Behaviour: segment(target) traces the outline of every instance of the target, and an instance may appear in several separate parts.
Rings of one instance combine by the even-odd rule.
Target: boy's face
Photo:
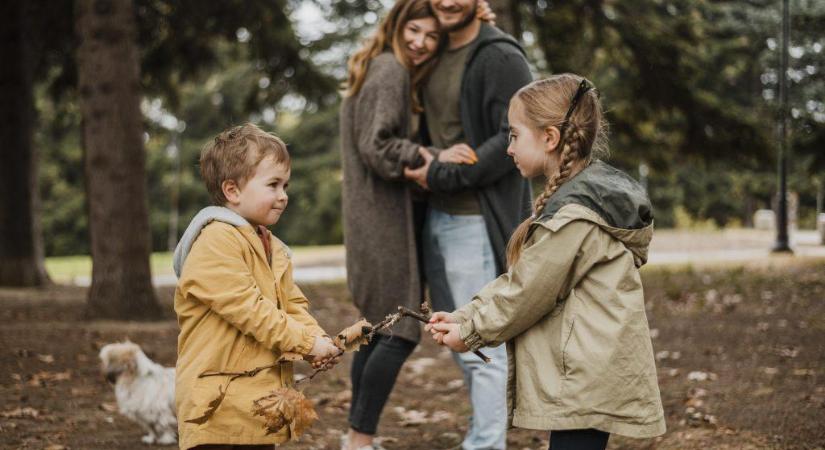
[[[225,181],[223,188],[228,202],[226,206],[238,213],[254,226],[260,225],[267,226],[277,223],[288,204],[288,196],[286,190],[290,176],[290,168],[287,164],[275,162],[273,156],[266,156],[257,166],[253,174],[241,188],[233,181]]]

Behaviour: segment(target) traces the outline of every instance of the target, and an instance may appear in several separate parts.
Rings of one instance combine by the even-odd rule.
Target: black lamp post
[[[780,97],[779,149],[778,174],[778,200],[777,237],[772,252],[780,252],[791,253],[792,251],[789,245],[788,228],[787,187],[787,126],[788,104],[788,83],[787,79],[789,38],[790,31],[789,0],[782,0],[782,34],[779,83]]]

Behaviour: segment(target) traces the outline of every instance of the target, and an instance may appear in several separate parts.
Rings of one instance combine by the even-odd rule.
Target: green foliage
[[[512,11],[532,59],[540,73],[571,71],[589,76],[600,89],[611,125],[611,162],[637,177],[640,163],[651,168],[647,180],[658,228],[701,223],[717,225],[748,224],[755,209],[771,207],[776,185],[775,174],[779,1],[635,0],[616,2],[574,0],[569,2],[497,0]],[[250,120],[281,136],[289,146],[293,164],[288,211],[273,231],[290,245],[340,243],[342,239],[336,81],[344,78],[346,58],[385,9],[381,0],[324,1],[301,0],[200,2],[192,0],[136,0],[145,105],[148,198],[153,249],[166,251],[175,196],[180,216],[174,235],[179,236],[194,213],[210,203],[197,171],[200,148],[217,133],[230,126]],[[35,33],[38,123],[35,138],[40,154],[41,215],[47,255],[62,255],[89,252],[77,107],[74,92],[72,1],[46,2],[35,0],[31,5],[39,11]],[[799,193],[802,225],[809,225],[825,165],[825,89],[822,27],[825,23],[825,2],[792,0],[791,145],[790,189]],[[310,36],[298,35],[288,16],[308,3],[319,9],[330,25]],[[177,152],[169,150],[174,139]]]

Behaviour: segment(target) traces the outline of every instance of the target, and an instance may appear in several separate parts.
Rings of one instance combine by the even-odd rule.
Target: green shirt
[[[444,149],[458,143],[466,142],[460,116],[460,94],[462,78],[468,54],[473,47],[473,42],[462,47],[444,52],[424,88],[423,100],[429,134],[433,146]],[[451,214],[462,215],[480,214],[480,209],[475,190],[466,190],[457,193],[447,194],[431,193],[429,200],[432,207]]]

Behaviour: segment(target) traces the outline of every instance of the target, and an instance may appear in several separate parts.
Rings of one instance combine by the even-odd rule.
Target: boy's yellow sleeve
[[[286,311],[277,308],[276,303],[264,297],[243,259],[242,243],[229,226],[211,226],[205,228],[193,246],[184,267],[180,282],[182,290],[189,299],[203,303],[227,322],[272,350],[280,353],[288,351],[308,355],[314,343],[315,330],[293,317]]]
[[[293,267],[290,261],[282,278],[282,290],[286,295],[286,310],[289,315],[307,327],[314,336],[326,336],[327,334],[320,326],[315,318],[309,312],[310,303],[304,294],[294,282],[293,275]]]

